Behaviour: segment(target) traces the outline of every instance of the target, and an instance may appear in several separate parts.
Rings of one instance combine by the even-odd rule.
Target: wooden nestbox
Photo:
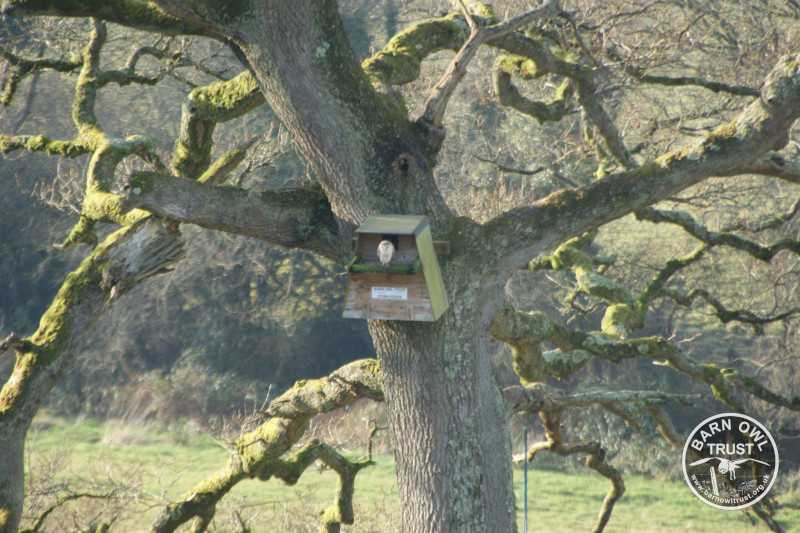
[[[343,317],[350,318],[417,321],[435,321],[442,315],[448,306],[444,285],[428,221],[425,216],[389,215],[369,216],[356,231],[354,242],[355,256],[349,267],[350,277]],[[377,253],[379,244],[387,239],[394,245],[394,255],[387,266],[381,265]]]

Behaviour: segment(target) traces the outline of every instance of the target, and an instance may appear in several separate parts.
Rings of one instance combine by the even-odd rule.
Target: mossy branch
[[[259,138],[256,136],[242,143],[232,150],[222,155],[219,159],[209,166],[207,170],[196,180],[199,182],[208,185],[215,186],[223,184],[226,180],[229,174],[237,168],[245,158],[248,151]]]
[[[535,63],[529,59],[507,56],[501,56],[496,60],[494,68],[494,88],[496,96],[500,105],[514,109],[537,120],[539,123],[560,121],[565,115],[574,112],[569,106],[574,92],[574,86],[570,79],[565,80],[557,90],[555,97],[549,102],[535,101],[522,96],[512,82],[512,76],[516,76],[522,79],[532,79],[538,75]]]
[[[367,359],[347,364],[325,378],[297,382],[294,387],[272,402],[260,415],[267,420],[253,431],[237,439],[235,449],[227,465],[220,471],[202,481],[178,501],[170,504],[163,509],[150,528],[153,533],[173,532],[181,525],[195,518],[213,516],[216,505],[235,484],[244,479],[255,478],[265,481],[273,477],[281,479],[288,484],[294,484],[305,470],[318,459],[334,469],[340,477],[335,504],[322,513],[323,526],[328,531],[336,531],[337,524],[353,522],[352,496],[354,488],[353,481],[357,472],[368,465],[370,461],[350,462],[330,446],[317,440],[310,441],[301,449],[287,458],[282,458],[301,437],[309,422],[314,416],[341,408],[360,398],[368,398],[383,402],[383,391],[378,361]]]
[[[5,16],[54,16],[84,18],[92,17],[146,31],[170,35],[204,35],[206,30],[190,22],[168,15],[151,2],[144,0],[86,0],[82,1],[44,0],[1,0],[0,5],[0,13]]]
[[[173,158],[173,165],[180,177],[197,179],[207,171],[211,161],[211,152],[213,145],[213,133],[217,123],[223,123],[243,115],[264,103],[264,98],[258,87],[256,80],[248,70],[229,80],[216,82],[194,89],[187,97],[182,109],[181,128],[180,135],[176,142]]]
[[[462,14],[455,13],[445,16],[423,21],[414,25],[393,37],[382,50],[362,62],[362,67],[375,84],[400,85],[410,83],[419,77],[422,60],[438,51],[447,50],[458,51],[469,36],[469,29]]]
[[[747,309],[729,309],[707,291],[700,289],[683,292],[666,288],[667,283],[678,272],[702,259],[708,250],[716,246],[725,245],[743,250],[759,260],[768,261],[781,250],[789,250],[795,253],[800,249],[800,242],[789,239],[783,239],[766,247],[729,232],[711,232],[687,213],[679,211],[664,211],[646,208],[636,213],[637,219],[655,222],[669,222],[680,226],[703,244],[686,256],[669,260],[659,270],[647,286],[635,300],[624,286],[602,275],[606,268],[613,263],[613,257],[595,257],[584,250],[593,242],[596,232],[589,232],[581,237],[569,240],[558,248],[550,255],[540,257],[528,264],[527,270],[555,270],[568,268],[575,274],[577,289],[567,297],[568,303],[573,304],[576,294],[584,293],[602,300],[608,305],[600,327],[603,333],[625,338],[631,330],[643,328],[648,306],[657,299],[668,298],[685,307],[690,307],[695,299],[700,298],[713,307],[719,320],[724,323],[735,321],[750,324],[758,334],[764,324],[784,320],[800,314],[800,307],[767,316],[761,316]],[[786,214],[765,222],[757,227],[773,228],[791,219],[800,209],[800,200]]]
[[[355,476],[362,469],[375,463],[370,460],[351,462],[343,456],[332,446],[317,439],[311,439],[301,449],[288,459],[275,461],[273,476],[280,479],[289,485],[294,485],[302,473],[317,460],[322,462],[336,472],[338,476],[338,483],[336,493],[336,501],[327,509],[321,513],[322,531],[339,533],[342,524],[352,524],[354,520],[353,501]]]
[[[433,128],[440,128],[447,105],[456,88],[466,73],[469,64],[482,44],[496,40],[514,32],[518,29],[538,21],[554,17],[556,13],[556,0],[547,0],[542,6],[504,22],[484,27],[475,23],[471,15],[465,14],[471,29],[470,35],[451,62],[445,73],[433,89],[426,102],[425,109],[419,121],[428,125]]]
[[[507,302],[494,317],[491,333],[493,339],[506,343],[512,349],[512,361],[513,367],[523,384],[546,381],[548,377],[553,376],[563,379],[570,376],[590,360],[590,355],[581,349],[578,344],[570,340],[572,335],[570,331],[551,319],[546,314],[537,312],[527,313],[517,311]],[[546,341],[554,342],[561,351],[544,353],[540,345]]]
[[[655,406],[661,407],[668,402],[689,404],[701,399],[701,395],[674,394],[655,391],[600,391],[569,393],[542,383],[533,383],[525,386],[518,385],[509,387],[503,390],[504,397],[515,412],[524,413],[538,413],[542,411],[567,408],[580,408],[598,405],[607,409],[628,411],[621,406],[632,405],[634,410],[645,412]],[[636,427],[642,427],[642,423],[634,418],[627,416],[623,416],[626,422],[630,422]]]
[[[83,155],[91,154],[86,174],[86,188],[81,217],[60,246],[65,249],[78,244],[96,245],[97,239],[93,229],[98,221],[127,225],[146,217],[148,213],[138,210],[122,210],[121,205],[123,198],[111,192],[117,167],[126,158],[132,156],[139,157],[154,169],[162,171],[166,168],[152,148],[150,140],[140,135],[134,135],[124,139],[110,138],[102,131],[95,113],[95,105],[98,89],[108,82],[123,84],[144,80],[134,72],[138,59],[147,54],[162,59],[165,53],[153,47],[142,47],[136,50],[127,61],[125,71],[101,71],[100,66],[100,55],[107,36],[106,24],[98,20],[93,20],[91,38],[74,64],[80,67],[73,102],[72,117],[78,132],[72,141],[53,140],[43,135],[0,136],[0,150],[3,154],[22,149],[73,158]]]
[[[19,83],[31,74],[40,71],[49,70],[65,73],[76,71],[83,67],[85,58],[83,54],[74,56],[68,59],[43,58],[29,59],[21,57],[0,46],[0,56],[7,61],[14,67],[11,73],[4,81],[0,91],[0,104],[7,107],[12,100]],[[145,55],[149,55],[159,59],[166,59],[166,53],[152,46],[146,46],[136,49],[126,63],[125,68],[113,70],[103,70],[98,73],[97,88],[113,83],[122,86],[133,84],[148,85],[154,85],[161,81],[168,72],[166,68],[154,75],[147,76],[136,73],[135,68],[139,59]],[[183,63],[176,63],[172,66],[183,66]]]
[[[99,317],[108,307],[108,302],[131,288],[142,279],[162,272],[182,257],[182,244],[178,235],[168,230],[158,221],[151,218],[118,231],[110,236],[68,276],[49,308],[43,315],[38,328],[34,334],[20,341],[17,364],[11,376],[0,392],[0,419],[10,416],[19,417],[33,416],[44,397],[68,367],[77,353],[76,349]]]
[[[495,316],[491,333],[493,338],[509,345],[512,349],[512,363],[523,384],[543,382],[551,375],[562,379],[570,376],[594,357],[612,363],[618,363],[626,359],[641,358],[664,360],[666,365],[710,387],[717,398],[731,408],[741,410],[742,406],[733,393],[738,389],[772,404],[794,410],[800,410],[800,396],[773,392],[762,385],[753,377],[745,376],[735,369],[720,369],[713,365],[702,365],[681,351],[679,347],[663,339],[655,337],[619,340],[600,333],[588,333],[570,329],[554,321],[544,314],[536,312],[528,313],[518,311],[506,303]],[[553,352],[543,352],[541,346],[544,341],[552,342],[559,349]]]
[[[100,54],[107,37],[107,29],[104,23],[97,19],[93,19],[90,41],[84,48],[82,54],[82,64],[75,89],[75,96],[73,100],[72,119],[79,131],[94,129],[98,122],[94,109],[97,93],[98,84],[100,77]]]
[[[608,115],[599,100],[595,90],[594,81],[588,82],[582,79],[576,80],[578,100],[579,104],[596,128],[606,145],[606,149],[623,168],[628,170],[635,169],[638,165],[633,159],[612,119]]]
[[[5,155],[18,150],[26,150],[30,152],[41,152],[50,155],[57,155],[69,158],[74,158],[93,152],[90,146],[74,141],[54,140],[42,135],[20,135],[16,136],[0,135],[0,153]]]
[[[533,271],[545,269],[549,270],[570,269],[575,276],[576,288],[567,298],[567,303],[576,309],[576,299],[579,294],[585,294],[602,300],[609,305],[602,321],[601,329],[605,334],[625,337],[629,331],[643,327],[645,307],[637,305],[629,291],[621,284],[603,275],[607,268],[615,262],[615,256],[594,256],[585,250],[593,243],[597,234],[596,230],[568,241],[556,249],[551,255],[540,257],[528,264],[527,269]]]

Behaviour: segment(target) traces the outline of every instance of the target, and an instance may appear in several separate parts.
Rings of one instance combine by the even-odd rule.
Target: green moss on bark
[[[411,82],[419,77],[421,62],[425,57],[442,50],[458,51],[469,36],[469,29],[462,15],[452,14],[447,16],[425,21],[412,26],[396,36],[379,52],[362,63],[362,67],[374,81],[390,85],[399,85]]]

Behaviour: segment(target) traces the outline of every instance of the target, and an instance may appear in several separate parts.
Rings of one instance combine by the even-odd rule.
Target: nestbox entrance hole
[[[399,235],[393,234],[382,234],[381,236],[381,240],[386,240],[391,241],[396,251],[400,250],[399,249]]]

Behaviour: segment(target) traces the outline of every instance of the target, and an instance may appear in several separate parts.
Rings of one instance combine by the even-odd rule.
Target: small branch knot
[[[13,332],[5,338],[0,345],[0,354],[5,353],[8,349],[12,348],[17,352],[21,351],[24,347],[24,342]]]

